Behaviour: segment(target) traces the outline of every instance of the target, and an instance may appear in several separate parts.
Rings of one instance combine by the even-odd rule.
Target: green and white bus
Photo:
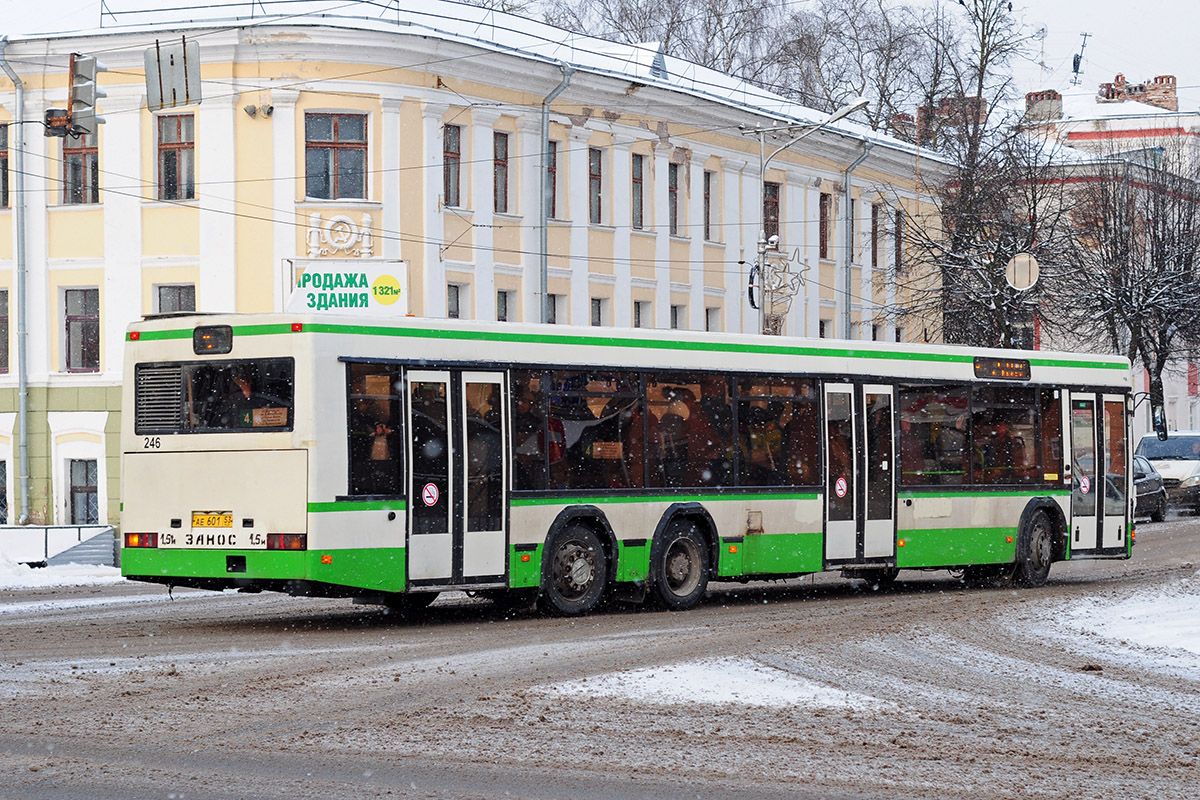
[[[613,593],[682,610],[701,601],[710,582],[778,579],[837,569],[845,576],[886,581],[902,570],[960,570],[972,581],[1009,574],[1021,585],[1042,585],[1053,562],[1078,558],[1129,558],[1133,542],[1129,445],[1131,366],[1122,357],[638,329],[619,330],[405,318],[371,321],[324,315],[230,315],[149,318],[128,329],[122,443],[122,571],[127,578],[179,586],[344,597],[401,608],[421,607],[446,590],[481,592],[502,602],[538,602],[554,614],[586,614]]]

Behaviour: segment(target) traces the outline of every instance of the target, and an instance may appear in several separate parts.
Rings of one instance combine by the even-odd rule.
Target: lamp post
[[[869,101],[864,97],[860,97],[850,103],[838,109],[821,122],[817,123],[788,124],[777,126],[744,130],[743,133],[753,133],[758,135],[760,149],[760,201],[759,205],[760,219],[756,265],[758,269],[760,290],[759,295],[759,328],[761,335],[766,333],[765,297],[760,287],[767,282],[764,278],[767,269],[766,258],[768,242],[765,230],[765,176],[767,165],[779,154],[808,136],[841,119],[865,107]],[[798,130],[802,131],[772,152],[769,156],[765,156],[765,138],[766,134]]]

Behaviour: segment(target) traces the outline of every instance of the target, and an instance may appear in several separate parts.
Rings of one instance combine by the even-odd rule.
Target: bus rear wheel
[[[656,552],[651,569],[651,577],[656,598],[669,610],[683,610],[691,608],[698,604],[705,594],[709,578],[709,557],[707,545],[693,522],[679,521],[671,524],[667,529]]]
[[[595,532],[585,525],[575,523],[557,532],[550,538],[543,588],[539,601],[540,606],[545,612],[566,616],[585,614],[595,609],[602,599],[607,585],[608,563],[601,541]]]
[[[1018,535],[1016,558],[1013,579],[1019,585],[1027,587],[1036,587],[1045,585],[1053,559],[1053,544],[1054,530],[1049,518],[1044,511],[1035,511]]]

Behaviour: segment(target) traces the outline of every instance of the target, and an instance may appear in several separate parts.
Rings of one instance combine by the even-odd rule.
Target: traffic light
[[[107,95],[98,89],[96,81],[97,73],[107,71],[106,67],[93,56],[72,53],[70,57],[69,94],[68,116],[70,121],[70,134],[75,135],[95,133],[98,125],[104,122],[104,118],[96,116],[95,107],[97,99]]]

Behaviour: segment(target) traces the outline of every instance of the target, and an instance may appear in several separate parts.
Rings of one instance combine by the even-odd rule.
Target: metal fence
[[[112,541],[107,563],[115,565],[119,554],[114,525],[74,525],[22,526],[6,525],[0,526],[0,552],[6,559],[21,563],[44,564],[54,557],[106,533]]]

